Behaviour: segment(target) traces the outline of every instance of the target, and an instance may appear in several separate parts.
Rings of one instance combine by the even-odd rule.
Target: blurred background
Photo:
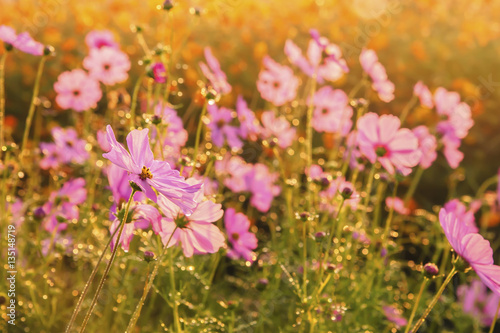
[[[175,102],[187,106],[198,95],[200,74],[198,62],[203,60],[203,48],[210,45],[233,87],[233,92],[221,102],[232,107],[238,94],[242,94],[249,100],[259,99],[255,84],[263,55],[268,54],[278,61],[286,63],[283,47],[286,39],[291,38],[305,50],[309,37],[309,29],[314,28],[342,48],[351,72],[333,85],[348,91],[359,81],[361,74],[358,57],[362,47],[375,49],[392,82],[396,84],[395,100],[388,104],[377,102],[371,104],[374,112],[398,114],[411,98],[414,84],[421,79],[432,91],[439,86],[459,92],[472,109],[475,125],[461,147],[466,156],[460,167],[449,176],[450,170],[442,156],[424,176],[417,195],[422,205],[442,204],[446,199],[449,182],[458,182],[457,194],[475,193],[483,181],[497,173],[500,162],[500,0],[443,0],[439,1],[373,0],[344,0],[290,1],[286,0],[248,1],[239,0],[177,1],[170,12],[157,9],[163,1],[127,0],[77,1],[61,0],[2,0],[0,22],[15,27],[18,32],[26,30],[42,43],[53,45],[57,53],[56,58],[48,61],[41,87],[43,121],[63,123],[69,119],[68,112],[58,109],[54,102],[53,84],[61,72],[79,67],[88,51],[84,42],[85,34],[94,29],[110,29],[133,62],[129,80],[120,87],[130,94],[141,70],[137,63],[144,55],[130,26],[140,25],[150,48],[159,43],[172,46],[176,64]],[[7,114],[8,131],[18,140],[22,131],[31,96],[38,58],[17,52],[14,56],[8,57],[6,74]],[[435,120],[435,111],[417,108],[408,118],[408,127]],[[257,102],[252,104],[256,110],[265,106]],[[187,119],[187,126],[196,121]]]

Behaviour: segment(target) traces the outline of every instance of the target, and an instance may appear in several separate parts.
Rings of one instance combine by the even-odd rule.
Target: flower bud
[[[155,260],[155,254],[153,252],[149,251],[146,251],[143,253],[143,257],[146,262],[150,262],[154,260]]]
[[[46,214],[43,208],[44,207],[37,207],[33,212],[33,216],[35,220],[39,221],[45,218]]]
[[[346,187],[342,190],[341,194],[342,196],[345,200],[350,199],[353,193],[353,191],[350,187]]]
[[[436,264],[432,263],[427,263],[426,265],[425,263],[423,270],[424,276],[426,276],[428,278],[432,278],[438,275],[439,271],[439,270]]]
[[[45,56],[49,56],[49,55],[53,56],[55,55],[55,51],[54,47],[53,47],[50,45],[46,45],[43,50],[43,55]]]
[[[173,2],[170,0],[165,0],[162,6],[163,10],[170,11],[173,7]]]
[[[325,237],[326,237],[326,233],[322,231],[318,231],[320,232],[316,232],[314,236],[316,241],[318,242],[322,242]]]

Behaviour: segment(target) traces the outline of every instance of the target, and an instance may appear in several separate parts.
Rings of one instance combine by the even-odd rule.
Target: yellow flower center
[[[143,166],[142,169],[140,176],[141,181],[142,180],[151,179],[153,178],[153,174],[151,173],[150,169],[145,166]]]

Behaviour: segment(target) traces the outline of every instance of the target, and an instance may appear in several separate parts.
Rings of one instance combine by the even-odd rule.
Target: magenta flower
[[[411,172],[411,168],[417,165],[420,161],[421,157],[421,153],[418,149],[418,138],[408,129],[400,129],[400,119],[392,115],[383,115],[379,117],[377,114],[371,112],[362,116],[357,122],[358,134],[358,144],[361,152],[372,163],[379,161],[382,165],[390,174],[394,174],[397,169],[406,176]]]
[[[225,73],[221,69],[218,60],[214,57],[210,48],[206,47],[204,50],[204,53],[207,64],[200,62],[199,65],[202,71],[205,76],[209,81],[212,87],[220,94],[226,94],[230,93],[232,89],[230,84],[227,82],[227,78]]]
[[[133,238],[135,230],[140,229],[144,230],[152,226],[153,231],[158,235],[161,231],[161,215],[155,207],[144,204],[138,204],[131,206],[130,211],[119,242],[122,248],[126,252],[128,252],[130,244]],[[120,220],[115,211],[115,217],[110,228],[110,234],[114,233],[116,229],[120,224]],[[118,232],[114,237],[111,243],[111,250],[115,246],[118,235]]]
[[[109,152],[111,149],[111,147],[108,141],[107,140],[107,136],[106,132],[102,130],[98,130],[96,136],[96,137],[98,144],[103,151],[105,152]]]
[[[461,144],[461,140],[455,137],[451,136],[446,136],[446,135],[442,137],[441,141],[443,144],[443,153],[450,167],[454,169],[457,168],[464,157],[464,155],[459,149]]]
[[[274,184],[279,177],[279,173],[272,173],[266,165],[258,163],[253,166],[251,171],[245,174],[245,179],[248,189],[252,194],[250,201],[251,204],[261,212],[267,212],[270,208],[274,197],[278,196],[280,192],[280,187]]]
[[[418,148],[421,153],[421,159],[419,164],[422,168],[426,169],[426,168],[430,167],[437,157],[437,151],[436,153],[437,145],[437,141],[434,135],[430,134],[429,130],[426,126],[422,125],[413,129],[413,134],[417,137],[418,141]]]
[[[252,165],[246,163],[241,157],[237,156],[229,157],[231,156],[227,155],[221,160],[217,160],[215,163],[215,168],[217,175],[225,177],[223,184],[227,187],[234,192],[241,192],[249,190],[248,185],[245,178],[248,173],[252,171]]]
[[[190,185],[185,181],[184,177],[180,176],[178,171],[171,168],[168,162],[155,160],[151,148],[149,144],[148,129],[138,130],[131,131],[127,136],[127,143],[130,153],[117,141],[114,132],[109,124],[107,128],[108,141],[111,146],[111,151],[102,155],[113,163],[129,172],[128,179],[138,185],[149,199],[157,202],[157,195],[153,188],[159,193],[178,206],[187,214],[191,214],[198,203],[194,199],[196,192],[200,190],[201,184]]]
[[[272,141],[273,139],[277,139],[277,145],[283,149],[291,146],[296,136],[296,130],[290,124],[287,119],[283,116],[276,117],[274,111],[267,111],[262,114],[262,119],[263,128],[261,134],[262,138]]]
[[[46,215],[46,217],[42,223],[44,229],[50,232],[66,230],[67,226],[67,221],[75,220],[79,218],[79,211],[78,206],[85,202],[87,195],[87,191],[85,188],[85,180],[82,178],[76,178],[65,183],[61,189],[50,194],[49,201],[44,204],[42,208]]]
[[[258,242],[256,236],[249,231],[250,226],[250,222],[247,216],[242,213],[236,213],[232,207],[226,210],[224,221],[228,239],[231,244],[231,248],[227,253],[228,257],[235,260],[241,258],[251,262],[255,261],[256,257],[255,253],[252,250],[256,249]]]
[[[99,49],[91,49],[89,54],[83,61],[84,68],[88,70],[91,77],[107,85],[112,85],[123,82],[128,79],[128,73],[131,65],[128,56],[122,51],[106,46]]]
[[[224,107],[220,107],[220,109],[217,105],[213,104],[206,107],[210,116],[210,122],[208,125],[209,130],[210,128],[212,141],[215,145],[219,147],[223,147],[225,142],[232,148],[243,148],[243,143],[238,136],[239,132],[239,128],[235,126],[231,125],[231,123],[233,120],[233,115],[234,111]]]
[[[338,46],[329,42],[327,38],[321,37],[316,30],[311,30],[311,39],[308,46],[307,57],[304,56],[300,48],[290,40],[286,41],[284,50],[290,62],[298,67],[307,75],[311,78],[315,73],[317,82],[321,84],[326,80],[329,81],[336,81],[349,71],[345,61],[342,57],[342,51]]]
[[[292,69],[286,66],[279,64],[269,57],[267,56],[263,58],[263,62],[265,69],[260,71],[257,83],[257,87],[263,99],[267,100],[277,106],[281,106],[288,102],[292,101],[296,96],[299,83],[298,78],[294,76]]]
[[[462,285],[458,287],[457,292],[458,298],[463,307],[463,312],[468,314],[477,319],[485,326],[489,326],[492,324],[498,304],[500,300],[500,296],[493,293],[488,293],[487,288],[480,280],[474,279],[471,285]]]
[[[158,103],[154,109],[154,118],[166,127],[165,131],[161,136],[163,142],[164,156],[179,158],[180,148],[184,147],[188,139],[188,133],[184,128],[182,120],[178,115],[177,111],[167,105],[163,105],[162,103]],[[158,131],[155,125],[152,130],[151,137],[156,139]]]
[[[15,30],[12,27],[4,25],[0,25],[0,40],[8,44],[13,45],[17,37]]]
[[[455,217],[462,223],[467,226],[468,229],[475,233],[479,232],[478,226],[476,226],[474,213],[475,213],[473,209],[467,210],[466,205],[461,202],[457,199],[454,199],[449,201],[444,205],[443,209],[448,213],[454,213]]]
[[[406,326],[408,323],[406,319],[402,316],[402,311],[398,309],[394,306],[383,306],[383,310],[385,315],[387,319],[398,327]]]
[[[166,83],[167,77],[167,73],[164,64],[161,62],[155,62],[149,67],[149,71],[148,75],[152,77],[156,83]]]
[[[119,45],[115,40],[112,32],[108,30],[92,30],[86,35],[85,40],[86,45],[90,49],[99,49],[103,47],[109,47],[115,49],[119,49]]]
[[[434,105],[433,100],[432,94],[429,89],[422,81],[418,81],[415,85],[413,90],[413,94],[419,98],[420,102],[420,104],[427,108],[432,109]]]
[[[18,35],[13,43],[13,46],[23,52],[34,55],[39,56],[43,55],[44,49],[44,45],[36,41],[32,38],[28,32],[23,32]]]
[[[370,77],[372,81],[372,87],[378,94],[380,99],[385,102],[391,102],[394,98],[394,92],[395,88],[394,84],[390,81],[388,79],[386,71],[383,65],[379,62],[375,51],[368,49],[363,49],[360,55],[360,62],[363,69]]]
[[[128,201],[132,191],[132,188],[129,183],[127,171],[114,164],[110,164],[105,171],[107,175],[109,186],[113,196],[114,204],[111,209],[112,212],[116,212],[116,207]],[[133,199],[136,201],[144,201],[146,198],[143,192],[136,192]]]
[[[253,111],[249,109],[246,102],[242,96],[238,96],[236,107],[237,114],[239,122],[240,122],[239,135],[241,138],[250,140],[255,141],[262,130],[258,121]]]
[[[484,284],[496,294],[500,296],[500,266],[494,265],[493,256],[493,251],[489,242],[476,232],[469,226],[458,218],[453,211],[448,213],[446,209],[442,208],[439,213],[439,218],[441,225],[448,240],[455,252],[461,257],[473,268]]]
[[[54,85],[54,90],[57,92],[56,101],[59,106],[64,109],[72,109],[79,112],[91,109],[97,107],[97,102],[102,98],[102,92],[98,81],[91,77],[84,71],[80,69],[75,69],[75,70],[64,72],[58,76],[58,80]]]
[[[200,189],[196,195],[195,200],[199,202],[192,215],[188,216],[184,215],[178,207],[174,205],[163,197],[159,197],[158,204],[165,217],[161,219],[161,225],[162,229],[160,233],[164,245],[166,245],[169,239],[168,247],[174,246],[180,242],[185,256],[190,258],[194,254],[200,254],[213,253],[217,252],[220,248],[225,246],[225,238],[223,234],[213,222],[218,221],[223,215],[223,211],[221,205],[208,200],[203,201],[203,189]],[[187,181],[192,183],[192,178]]]
[[[349,104],[348,97],[343,90],[338,89],[334,90],[330,86],[326,86],[319,89],[315,94],[313,100],[314,107],[315,107],[313,116],[312,125],[315,130],[319,132],[324,132],[337,133],[343,136],[348,134],[352,126],[352,119],[353,111]]]
[[[73,128],[63,129],[59,127],[54,127],[51,132],[54,139],[54,143],[41,143],[40,147],[45,157],[40,162],[40,167],[43,169],[55,168],[61,164],[71,163],[82,164],[89,158],[89,154],[86,148],[87,143],[84,139],[79,139],[77,133]]]

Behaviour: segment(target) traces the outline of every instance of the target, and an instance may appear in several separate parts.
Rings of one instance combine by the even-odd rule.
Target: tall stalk
[[[1,159],[3,153],[2,148],[4,145],[4,131],[5,103],[5,64],[7,56],[7,51],[5,51],[5,53],[1,56],[0,61],[0,157]]]
[[[102,276],[95,294],[92,301],[91,305],[85,317],[81,328],[80,333],[84,332],[87,324],[93,312],[96,303],[102,289],[115,257],[117,252],[117,250],[120,246],[119,242],[123,231],[124,226],[127,220],[131,202],[133,201],[133,197],[136,192],[135,187],[133,189],[126,206],[124,215],[116,241],[109,261]]]
[[[40,83],[43,71],[44,66],[47,56],[43,55],[41,59],[39,64],[32,96],[31,102],[26,121],[26,124],[23,136],[21,148],[21,156],[23,157],[26,152],[25,151],[28,138],[31,126],[36,108],[37,101],[39,93]]]
[[[424,291],[428,281],[429,281],[428,278],[424,277],[424,281],[422,283],[418,294],[414,304],[412,310],[409,320],[404,333],[409,333],[410,328],[412,324],[422,296],[423,292]]]
[[[195,144],[193,154],[192,161],[193,165],[192,169],[190,173],[191,178],[194,174],[196,167],[195,168],[197,158],[200,140],[201,133],[203,122],[203,117],[205,116],[207,109],[207,102],[205,102],[202,110],[198,124],[195,140]]]

